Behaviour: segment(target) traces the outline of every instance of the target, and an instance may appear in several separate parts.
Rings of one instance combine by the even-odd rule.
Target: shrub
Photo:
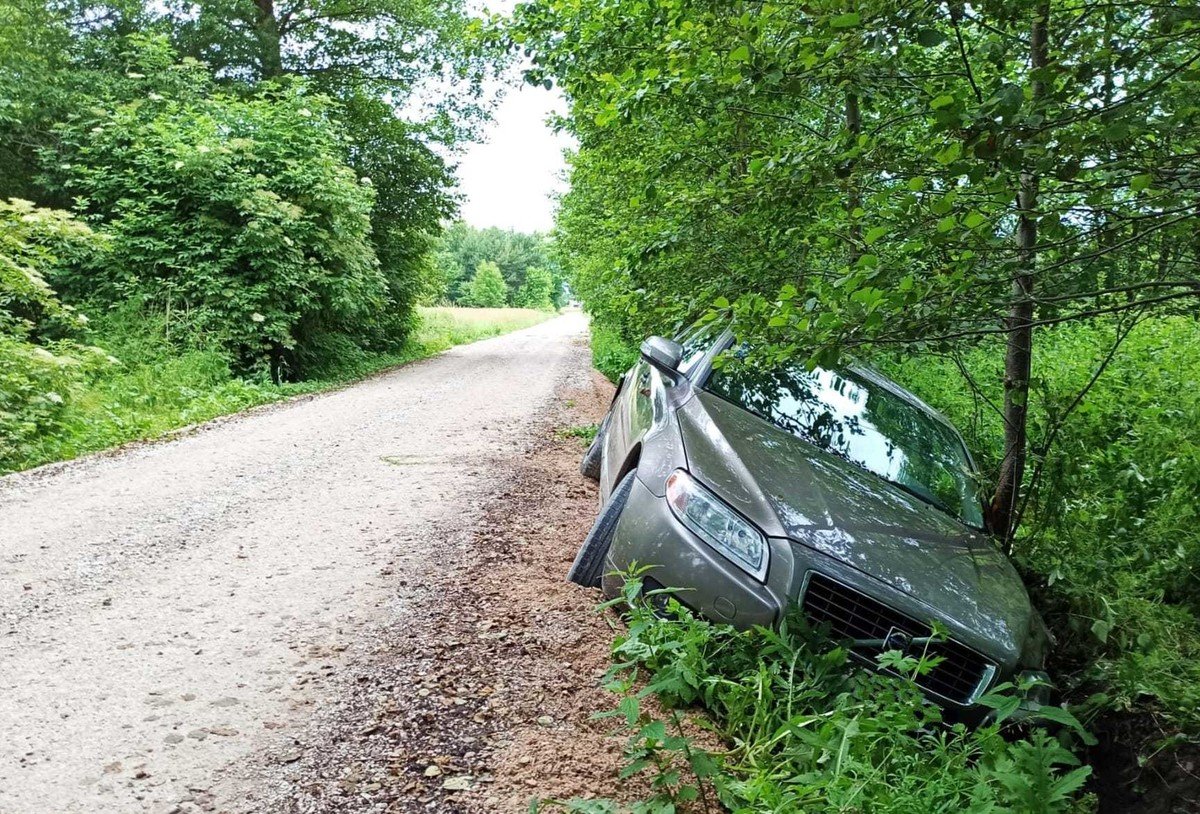
[[[38,208],[23,200],[0,202],[0,473],[21,466],[31,457],[38,438],[59,429],[68,400],[88,364],[102,364],[107,357],[97,349],[86,347],[74,341],[84,329],[85,319],[60,301],[45,280],[45,273],[66,257],[81,257],[99,248],[99,240],[88,228],[63,212]]]
[[[208,74],[193,62],[162,68],[162,54],[151,49],[140,86],[123,91],[136,97],[103,102],[58,127],[59,143],[46,153],[47,164],[58,168],[57,186],[76,198],[89,220],[103,225],[112,242],[106,261],[77,267],[56,277],[65,295],[105,307],[131,300],[146,310],[162,313],[173,336],[185,336],[228,350],[238,370],[269,370],[278,378],[298,375],[298,353],[323,332],[361,336],[384,311],[388,291],[369,241],[373,190],[342,162],[342,138],[328,100],[307,94],[301,84],[271,88],[246,98],[216,91]]]
[[[497,265],[489,261],[483,261],[478,264],[474,275],[467,284],[466,289],[465,303],[469,306],[494,308],[503,307],[506,303],[507,287],[503,277]]]
[[[672,599],[652,606],[642,599],[640,580],[628,581],[622,602],[629,608],[628,627],[615,641],[608,687],[626,695],[616,713],[631,730],[625,776],[649,770],[655,797],[638,810],[666,811],[710,793],[734,813],[800,811],[810,814],[854,812],[877,814],[929,814],[936,812],[1051,814],[1090,810],[1090,799],[1076,799],[1090,772],[1058,739],[1039,729],[1006,732],[1004,721],[975,729],[943,723],[940,709],[926,701],[910,681],[851,666],[846,651],[804,627],[799,617],[778,632],[760,628],[746,633],[698,619]],[[707,713],[700,726],[713,729],[727,748],[722,752],[704,749],[677,711],[698,706]],[[1052,707],[1047,714],[1067,725],[1060,735],[1067,743],[1078,726],[1066,711]],[[665,720],[642,709],[641,700],[653,694],[671,713]],[[567,806],[580,811],[602,811],[594,801],[575,801]],[[892,660],[903,671],[924,669],[917,659]],[[1000,708],[1004,699],[994,695],[985,700]]]
[[[606,323],[593,319],[590,326],[593,365],[610,380],[616,382],[638,359],[638,347],[625,339],[618,330]]]

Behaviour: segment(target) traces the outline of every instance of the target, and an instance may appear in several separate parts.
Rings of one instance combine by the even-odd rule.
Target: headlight
[[[768,562],[767,542],[761,532],[683,470],[676,470],[666,480],[666,497],[673,513],[679,521],[719,552],[744,570],[761,580],[766,576]]]

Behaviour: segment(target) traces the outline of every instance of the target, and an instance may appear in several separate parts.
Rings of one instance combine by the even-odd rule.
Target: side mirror
[[[651,336],[643,342],[640,349],[641,356],[652,365],[668,372],[676,372],[684,351],[678,342],[658,336]]]

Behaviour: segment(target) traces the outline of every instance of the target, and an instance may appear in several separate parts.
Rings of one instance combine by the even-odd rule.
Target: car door
[[[655,398],[662,404],[662,391],[671,385],[670,379],[643,359],[639,360],[621,380],[620,388],[613,406],[604,440],[605,446],[601,470],[601,501],[605,500],[616,486],[630,455],[655,423]],[[679,370],[683,376],[703,366],[710,352],[725,330],[723,324],[717,321],[696,324],[675,338],[682,348]]]

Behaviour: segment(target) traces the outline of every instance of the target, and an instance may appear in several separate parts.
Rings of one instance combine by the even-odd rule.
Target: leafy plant
[[[648,771],[653,796],[628,807],[631,811],[717,810],[717,803],[734,813],[791,811],[925,814],[948,812],[1047,814],[1090,811],[1092,800],[1078,795],[1090,772],[1059,739],[1038,728],[1023,735],[1003,718],[976,729],[944,723],[940,709],[926,701],[915,686],[900,677],[853,667],[846,651],[794,618],[778,632],[760,628],[746,633],[698,619],[665,592],[643,594],[641,579],[630,578],[618,603],[627,612],[627,629],[615,640],[608,687],[624,696],[615,714],[629,733],[626,775]],[[619,811],[616,801],[572,801],[558,804],[575,811]],[[1079,726],[1066,711],[1056,707],[1047,714],[1068,727],[1059,736],[1068,742]],[[702,749],[695,734],[709,728],[725,745],[720,751]],[[666,719],[648,713],[645,701],[652,696],[667,710]],[[703,713],[684,724],[684,711],[697,708]],[[923,669],[918,658],[909,667]]]
[[[56,168],[56,183],[75,196],[90,222],[103,225],[111,246],[103,261],[62,270],[54,280],[66,296],[104,308],[132,300],[145,310],[163,314],[170,335],[226,349],[238,371],[269,371],[277,380],[295,378],[315,337],[329,333],[361,338],[386,309],[388,290],[369,241],[373,192],[367,179],[360,180],[340,159],[341,133],[328,100],[307,94],[301,85],[267,90],[249,99],[217,92],[207,74],[194,64],[175,64],[153,39],[134,53],[142,97],[99,105],[58,126],[58,141],[46,154]]]
[[[497,265],[489,261],[482,261],[476,268],[475,273],[467,284],[463,300],[464,304],[473,307],[496,308],[502,307],[506,304],[507,296],[507,288]]]
[[[47,274],[66,258],[79,258],[101,250],[101,241],[90,229],[64,212],[37,208],[27,201],[15,200],[0,203],[0,471],[22,465],[34,456],[39,437],[61,431],[64,413],[75,389],[89,367],[108,365],[111,360],[101,350],[78,343],[87,321],[59,298],[46,281]]]

